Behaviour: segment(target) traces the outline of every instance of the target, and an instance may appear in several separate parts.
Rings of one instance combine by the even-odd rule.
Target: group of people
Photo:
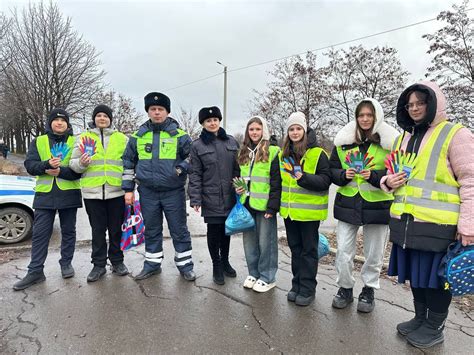
[[[182,277],[189,281],[195,280],[191,238],[186,223],[186,202],[184,186],[189,175],[188,193],[191,207],[202,215],[207,226],[207,243],[213,267],[213,281],[219,285],[225,284],[225,277],[236,277],[237,273],[229,261],[230,236],[226,234],[225,221],[238,198],[255,219],[255,228],[243,233],[243,244],[248,271],[242,287],[262,293],[275,288],[278,263],[277,213],[283,218],[291,255],[292,283],[286,299],[300,306],[309,306],[314,300],[317,286],[319,225],[328,215],[329,186],[333,183],[339,186],[334,203],[334,217],[338,220],[336,265],[338,290],[331,305],[337,309],[346,308],[353,300],[353,264],[358,230],[362,225],[365,261],[360,271],[363,284],[356,310],[367,314],[375,308],[374,290],[380,288],[379,279],[388,236],[393,243],[388,272],[402,282],[409,280],[415,306],[415,318],[397,325],[397,329],[414,347],[427,348],[443,341],[443,331],[451,299],[450,291],[444,289],[437,274],[439,265],[449,244],[458,238],[465,245],[474,243],[473,223],[474,179],[474,138],[468,129],[447,120],[445,98],[434,82],[422,82],[409,86],[400,96],[397,106],[397,122],[403,134],[384,122],[383,110],[379,102],[371,98],[364,99],[356,106],[354,119],[337,133],[330,158],[318,144],[316,132],[308,126],[304,113],[294,111],[286,121],[286,133],[281,149],[271,137],[264,117],[252,116],[247,123],[242,146],[220,126],[222,116],[218,107],[204,107],[199,112],[199,121],[203,128],[199,138],[193,142],[170,115],[172,103],[166,95],[156,92],[149,93],[144,100],[149,119],[129,138],[113,128],[113,111],[102,104],[94,109],[90,129],[74,139],[66,110],[54,108],[49,115],[46,134],[38,137],[31,144],[25,163],[27,172],[38,177],[34,202],[35,216],[33,230],[31,259],[27,275],[12,287],[21,290],[45,280],[43,269],[56,211],[59,215],[62,235],[60,264],[63,278],[75,276],[72,264],[75,242],[76,212],[84,200],[92,231],[92,269],[87,278],[88,282],[98,281],[106,272],[107,258],[112,265],[112,272],[121,276],[129,274],[120,246],[121,227],[125,206],[133,204],[137,187],[145,225],[145,258],[142,270],[134,278],[140,281],[160,272],[163,259],[163,213],[167,220],[175,251],[174,261]],[[386,154],[401,150],[418,156],[412,171],[388,171],[385,166]],[[347,157],[353,153],[370,157],[371,164],[356,168]],[[51,147],[61,141],[71,149],[61,158],[52,156]],[[80,147],[84,137],[95,140],[96,152],[91,156]],[[235,184],[236,179],[244,180],[244,184]]]

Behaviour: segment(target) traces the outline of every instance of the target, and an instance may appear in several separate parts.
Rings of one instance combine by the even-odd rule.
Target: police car
[[[19,242],[31,236],[33,223],[33,211],[32,207],[34,195],[35,178],[24,176],[18,176],[0,175],[0,244],[9,244]]]

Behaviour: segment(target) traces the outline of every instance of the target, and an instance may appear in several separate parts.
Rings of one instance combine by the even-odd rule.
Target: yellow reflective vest
[[[250,179],[249,203],[250,207],[258,211],[266,211],[270,190],[270,176],[271,164],[273,160],[278,154],[280,150],[278,146],[269,146],[269,158],[267,162],[258,161],[254,163],[251,172],[250,169],[250,164],[242,165],[240,167],[240,171],[241,177]],[[245,203],[247,196],[242,194],[242,203]]]
[[[37,177],[35,190],[36,192],[47,193],[52,190],[53,183],[55,180],[57,185],[60,190],[65,190],[80,189],[80,184],[79,180],[67,180],[45,174]],[[36,145],[41,161],[47,161],[52,158],[51,149],[48,135],[42,135],[37,137],[36,141]],[[69,161],[71,157],[75,139],[73,136],[69,136],[66,143],[70,149],[66,157],[61,161],[61,166],[66,167],[69,165]]]
[[[178,133],[173,136],[165,131],[160,131],[159,160],[174,160],[177,158],[178,148],[178,139],[182,136],[186,135],[187,133],[181,129],[177,129]],[[133,135],[137,140],[137,151],[139,160],[148,160],[152,159],[152,150],[147,148],[147,146],[151,147],[153,143],[153,131],[147,131],[143,136],[139,136],[134,133]]]
[[[105,151],[100,138],[95,132],[87,132],[80,135],[79,139],[86,137],[93,139],[96,143],[96,152],[91,159],[91,163],[83,173],[80,181],[81,183],[81,187],[92,188],[101,186],[107,183],[112,186],[121,186],[122,181],[123,167],[122,156],[127,144],[127,138],[122,132],[115,132],[111,134],[108,145]]]
[[[404,213],[410,214],[419,220],[438,224],[457,225],[459,217],[460,205],[459,185],[455,178],[449,170],[446,162],[449,144],[457,131],[462,128],[462,124],[455,124],[445,121],[436,126],[433,132],[423,147],[418,153],[417,160],[410,177],[406,184],[398,188],[394,193],[395,198],[390,210],[393,215],[400,216]],[[398,136],[394,144],[393,150],[398,150],[402,142],[402,136]]]
[[[282,189],[280,211],[280,215],[284,218],[290,218],[296,221],[315,221],[327,219],[328,209],[328,190],[324,191],[312,191],[298,186],[296,179],[292,178],[290,174],[282,171]],[[307,149],[300,163],[303,167],[303,171],[310,174],[314,174],[321,154],[326,154],[322,149],[317,147]],[[283,169],[282,158],[282,152],[279,153],[280,165]]]
[[[346,185],[338,188],[337,192],[346,197],[352,197],[359,193],[363,199],[369,202],[376,202],[392,200],[394,199],[393,195],[382,190],[372,185],[359,174],[356,174],[354,178]],[[385,170],[384,163],[385,158],[389,151],[382,148],[380,145],[372,143],[367,152],[369,156],[373,157],[372,164],[374,164],[373,170]],[[348,169],[349,167],[345,160],[346,155],[350,152],[358,152],[360,148],[356,147],[349,150],[343,150],[342,147],[337,147],[337,153],[343,169]]]

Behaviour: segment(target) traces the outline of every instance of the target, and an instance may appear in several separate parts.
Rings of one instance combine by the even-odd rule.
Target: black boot
[[[419,328],[423,323],[426,318],[427,312],[427,304],[420,302],[414,301],[415,317],[409,321],[401,323],[397,325],[397,330],[401,335],[406,336],[411,332]]]
[[[237,275],[236,271],[230,264],[228,258],[229,258],[230,240],[230,236],[228,235],[224,235],[221,237],[220,252],[221,260],[223,267],[223,271],[226,277],[236,277]]]
[[[349,304],[353,302],[353,289],[351,288],[345,289],[347,288],[340,287],[337,294],[334,298],[332,302],[332,307],[334,308],[341,309],[346,308]]]
[[[220,247],[220,240],[221,236],[220,225],[216,224],[208,224],[207,238],[207,242],[210,255],[212,260],[213,268],[213,281],[217,284],[222,285],[225,283],[224,279],[223,268],[219,251]]]
[[[42,270],[38,272],[28,272],[24,278],[17,282],[13,285],[13,289],[16,291],[23,290],[35,284],[45,281],[45,276]]]
[[[372,312],[375,306],[374,295],[374,289],[370,287],[364,286],[358,300],[357,311],[360,312],[364,313],[368,313]]]
[[[221,285],[225,284],[223,267],[221,262],[216,262],[218,263],[213,263],[213,280],[215,284]]]
[[[421,326],[412,332],[408,334],[406,338],[409,343],[414,346],[422,349],[431,347],[444,341],[444,337],[443,333],[445,322],[447,318],[448,312],[444,313],[436,313],[428,310],[426,318]]]
[[[95,282],[101,278],[102,276],[106,274],[106,268],[104,267],[98,266],[94,266],[90,273],[88,274],[87,278],[87,282]]]

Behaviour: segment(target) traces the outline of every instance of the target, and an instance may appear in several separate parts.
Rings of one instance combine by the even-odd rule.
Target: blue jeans
[[[264,212],[259,212],[253,214],[256,224],[255,230],[243,233],[243,242],[245,254],[249,275],[261,280],[267,283],[271,283],[275,282],[275,277],[278,267],[278,248],[277,225],[276,215],[268,219],[264,218]]]

